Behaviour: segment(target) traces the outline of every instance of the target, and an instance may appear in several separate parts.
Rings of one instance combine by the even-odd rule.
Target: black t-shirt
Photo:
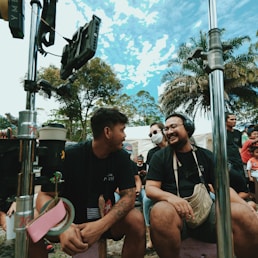
[[[141,170],[147,171],[147,164],[146,163],[142,163],[142,166],[139,166],[137,163],[137,172],[143,171]],[[146,181],[146,174],[141,174],[139,175],[141,179],[142,185],[145,185]]]
[[[105,159],[100,159],[95,156],[92,150],[92,146],[91,142],[80,143],[70,146],[66,149],[63,175],[64,181],[61,188],[61,196],[66,198],[71,201],[75,209],[75,223],[82,223],[84,222],[98,219],[96,216],[96,211],[98,211],[98,198],[102,193],[106,201],[109,198],[113,204],[115,203],[114,196],[114,192],[117,187],[121,190],[127,189],[135,187],[134,173],[132,170],[132,164],[128,154],[123,150],[112,153]]]
[[[18,175],[21,169],[21,163],[19,160],[19,148],[20,144],[19,140],[15,139],[0,139],[0,196],[0,211],[7,212],[12,202],[14,201],[17,194],[18,179]]]
[[[132,160],[131,159],[133,173],[134,175],[138,175],[138,171],[137,164]]]
[[[155,152],[161,149],[159,146],[156,146],[154,147],[148,151],[147,155],[146,164],[148,164],[149,166],[150,162],[150,161],[152,157]]]
[[[141,170],[145,170],[146,172],[147,167],[146,163],[142,163],[142,166],[139,166],[137,163],[137,169],[140,173]]]
[[[242,146],[241,137],[241,132],[235,129],[232,132],[227,130],[227,152],[228,160],[235,168],[239,168],[241,170],[243,169],[241,156],[239,150]]]
[[[173,167],[173,150],[171,146],[168,146],[156,152],[151,159],[149,169],[147,175],[147,180],[161,181],[161,189],[165,191],[170,192],[177,195],[177,190]],[[192,195],[194,187],[194,185],[200,183],[199,175],[196,163],[194,159],[192,151],[185,153],[176,153],[178,159],[181,165],[178,167],[178,171],[179,193],[181,197],[186,197]],[[195,151],[200,169],[204,178],[206,184],[214,184],[213,158],[212,153],[208,150],[197,146]]]

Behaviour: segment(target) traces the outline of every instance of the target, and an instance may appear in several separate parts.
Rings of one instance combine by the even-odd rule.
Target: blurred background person
[[[160,122],[155,122],[150,125],[150,129],[149,136],[152,142],[152,143],[156,145],[151,149],[148,151],[147,156],[146,165],[147,163],[147,173],[148,171],[149,164],[154,153],[167,146],[167,140],[165,136],[163,131],[164,129],[164,124]],[[150,208],[152,205],[152,200],[147,197],[145,192],[145,195],[143,199],[143,213],[146,225],[147,241],[146,249],[148,250],[152,250],[153,249],[153,245],[150,236],[150,217],[149,219],[150,212]]]

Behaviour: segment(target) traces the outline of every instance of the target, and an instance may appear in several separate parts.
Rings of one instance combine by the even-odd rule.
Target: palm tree
[[[186,112],[194,118],[197,111],[201,112],[208,115],[210,110],[210,95],[208,75],[205,71],[204,66],[205,64],[203,58],[187,59],[195,48],[201,48],[203,52],[208,52],[208,35],[200,30],[199,38],[190,38],[190,43],[183,43],[179,48],[176,58],[171,59],[167,65],[173,69],[167,71],[162,78],[162,82],[165,83],[165,89],[159,100],[163,111],[166,114],[170,113],[183,106]],[[241,102],[247,103],[257,109],[258,81],[258,69],[255,63],[257,56],[255,46],[251,44],[247,52],[242,54],[235,55],[235,52],[245,43],[250,41],[249,36],[244,36],[231,39],[226,42],[222,42],[223,46],[228,45],[232,47],[223,52],[224,68],[224,87],[225,103],[230,111],[235,111]]]

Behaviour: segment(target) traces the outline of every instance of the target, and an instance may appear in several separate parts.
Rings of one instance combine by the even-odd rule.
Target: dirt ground
[[[0,228],[0,258],[14,258],[15,256],[15,250],[14,252],[15,246],[15,240],[6,240],[6,235],[2,228]],[[121,250],[122,248],[123,240],[117,241],[108,240],[107,243],[107,254],[108,254],[107,258],[117,258],[121,257]],[[48,258],[69,258],[72,257],[68,255],[61,251],[60,248],[59,244],[55,244],[54,247],[55,251],[54,252],[49,254]],[[148,251],[145,256],[147,258],[158,258],[158,257],[155,251]]]

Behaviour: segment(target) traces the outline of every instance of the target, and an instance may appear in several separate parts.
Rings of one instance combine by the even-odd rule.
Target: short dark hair
[[[195,125],[193,121],[185,114],[177,112],[173,113],[167,116],[165,120],[166,122],[169,118],[174,117],[178,117],[182,119],[183,123],[184,126],[186,131],[187,131],[189,138],[192,136],[195,130]]]
[[[97,138],[102,134],[105,127],[109,127],[111,128],[117,124],[122,123],[120,124],[125,124],[129,121],[126,115],[120,112],[115,108],[99,108],[93,115],[91,118],[91,125],[92,133],[94,138]]]
[[[232,112],[225,112],[225,122],[226,122],[230,115],[236,115]]]
[[[256,125],[251,125],[249,126],[248,126],[247,130],[247,134],[250,138],[251,134],[255,131],[258,131],[258,126]]]
[[[249,148],[249,152],[252,153],[254,153],[255,150],[258,149],[258,145],[256,145],[252,144]]]
[[[163,123],[161,122],[153,122],[150,126],[150,128],[155,125],[157,125],[159,129],[160,129],[162,134],[164,135],[164,132],[163,131],[165,127]]]
[[[159,129],[163,130],[165,126],[164,125],[163,123],[159,122],[154,122],[149,126],[151,127],[155,125],[156,125],[160,128]]]

